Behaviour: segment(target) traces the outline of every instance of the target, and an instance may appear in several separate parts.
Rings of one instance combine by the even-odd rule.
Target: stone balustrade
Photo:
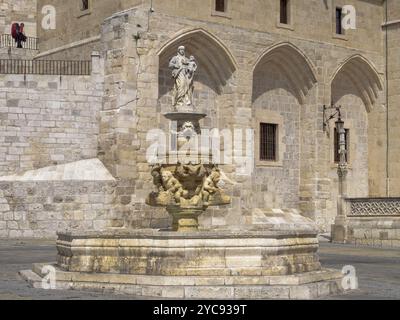
[[[378,247],[389,247],[396,248],[400,247],[400,198],[349,198],[345,200],[343,216],[339,217],[333,227],[332,238],[334,242],[347,243],[351,243],[357,245],[364,245]]]
[[[346,215],[349,217],[357,217],[388,216],[400,216],[400,198],[350,198],[346,200]]]

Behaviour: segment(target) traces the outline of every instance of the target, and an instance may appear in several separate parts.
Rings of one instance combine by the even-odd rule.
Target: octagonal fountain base
[[[341,284],[343,276],[340,272],[321,268],[317,255],[318,245],[317,234],[310,231],[241,230],[232,231],[224,230],[177,233],[173,232],[150,230],[126,231],[118,230],[99,233],[60,233],[57,243],[58,262],[54,264],[56,279],[55,284],[57,289],[85,289],[134,295],[139,297],[189,299],[313,299],[343,292]],[[31,270],[21,271],[21,275],[36,287],[41,287],[43,276],[43,265],[38,264]]]

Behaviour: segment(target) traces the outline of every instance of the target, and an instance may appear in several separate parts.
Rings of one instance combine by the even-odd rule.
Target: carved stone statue
[[[193,106],[193,101],[194,83],[194,77],[195,73],[197,70],[197,64],[195,59],[194,56],[190,56],[189,61],[188,70],[187,72],[189,84],[188,97],[188,99]]]
[[[196,135],[195,127],[194,126],[192,122],[188,121],[184,123],[180,132],[180,134],[188,140],[189,140]]]
[[[169,66],[172,70],[172,76],[175,81],[174,85],[173,94],[173,107],[188,105],[187,106],[193,105],[194,77],[195,73],[197,69],[197,64],[194,57],[187,58],[185,54],[185,46],[179,46],[177,55],[173,57],[170,61]]]
[[[161,176],[162,174],[162,182],[164,190],[165,190],[173,195],[175,201],[178,205],[180,203],[181,197],[186,197],[188,193],[188,192],[183,189],[182,185],[173,175],[170,171],[162,171]]]
[[[204,206],[208,206],[209,204],[210,195],[212,195],[216,193],[220,190],[218,186],[221,177],[220,172],[219,170],[214,170],[206,179],[205,177],[204,183],[202,189],[202,194]]]
[[[157,191],[160,192],[161,192],[165,191],[163,185],[162,177],[161,172],[162,167],[160,166],[153,166],[151,173],[151,174],[153,178],[153,184],[157,187]]]

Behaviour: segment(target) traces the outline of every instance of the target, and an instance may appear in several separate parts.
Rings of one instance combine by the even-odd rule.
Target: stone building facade
[[[247,176],[234,164],[221,167],[229,178],[238,183],[227,187],[233,200],[230,207],[211,209],[200,219],[203,227],[251,223],[254,212],[293,209],[315,220],[321,232],[329,232],[337,214],[336,203],[338,186],[337,167],[334,160],[334,121],[324,130],[323,105],[341,105],[346,128],[349,132],[349,163],[348,196],[354,198],[400,196],[399,181],[400,162],[397,151],[400,147],[400,135],[396,109],[399,102],[399,30],[400,8],[396,0],[308,0],[288,1],[288,23],[280,23],[280,0],[252,1],[227,0],[224,12],[216,11],[215,0],[202,1],[190,0],[168,1],[100,0],[90,1],[86,10],[80,1],[57,1],[53,3],[57,11],[57,28],[53,30],[36,29],[41,49],[35,59],[94,59],[92,76],[54,78],[40,75],[29,77],[0,75],[0,151],[1,190],[3,194],[0,228],[0,236],[54,236],[56,228],[64,227],[98,229],[105,226],[120,227],[166,227],[170,222],[166,211],[148,207],[144,202],[147,195],[153,188],[146,152],[150,144],[146,137],[150,129],[160,128],[167,132],[170,126],[161,115],[171,110],[171,81],[168,62],[179,45],[185,45],[188,55],[194,55],[198,61],[199,73],[195,80],[195,105],[207,115],[201,126],[206,128],[254,130],[254,170]],[[57,218],[43,223],[40,229],[35,222],[36,213],[41,211],[40,198],[31,200],[39,206],[24,204],[24,195],[31,193],[40,195],[44,186],[39,182],[47,179],[62,188],[63,183],[74,189],[70,184],[87,185],[89,200],[82,194],[72,194],[63,208],[57,195],[47,197],[45,202]],[[46,176],[47,171],[69,171],[63,166],[82,160],[100,158],[103,188],[97,189],[92,176],[86,179]],[[261,161],[259,155],[260,123],[275,123],[278,132],[276,161]],[[357,13],[357,28],[338,35],[335,31],[335,10],[345,5],[354,5]],[[11,209],[10,200],[15,198],[10,190],[23,190],[18,198],[20,209]],[[95,210],[89,214],[91,201],[103,191],[108,200],[94,202]],[[48,2],[37,0],[37,26],[41,20],[40,8]],[[71,209],[80,219],[62,219]],[[27,215],[32,223],[26,223]]]
[[[10,33],[10,29],[13,22],[23,22],[25,25],[25,29],[26,35],[32,37],[36,37],[37,31],[36,25],[37,17],[37,0],[2,0],[0,3],[0,30],[1,34],[6,34]]]

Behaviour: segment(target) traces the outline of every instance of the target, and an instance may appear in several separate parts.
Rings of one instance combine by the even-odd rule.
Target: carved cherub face
[[[218,183],[220,180],[220,173],[217,171],[213,171],[215,172],[212,172],[210,176],[212,180],[214,183]]]
[[[188,139],[189,139],[195,135],[195,128],[192,122],[185,122],[182,127],[181,131],[182,135]]]
[[[185,122],[182,127],[182,131],[187,130],[193,130],[195,129],[193,123],[191,122]]]
[[[163,181],[169,181],[171,179],[172,175],[172,173],[168,171],[163,171],[162,173],[162,177]]]

